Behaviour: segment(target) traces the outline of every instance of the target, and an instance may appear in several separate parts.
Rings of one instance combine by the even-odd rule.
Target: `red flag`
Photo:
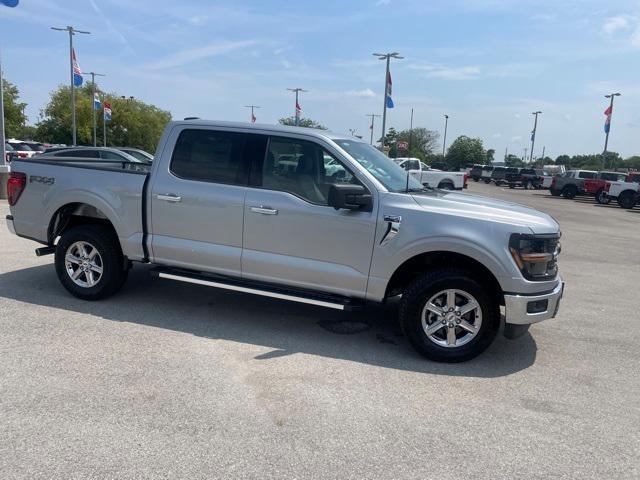
[[[605,115],[610,116],[612,113],[612,106],[610,105],[604,112]]]
[[[296,102],[295,111],[296,116],[301,116],[302,111],[300,106],[299,103]]]
[[[256,122],[256,118],[254,114],[252,112],[251,119],[251,123],[255,123]]]

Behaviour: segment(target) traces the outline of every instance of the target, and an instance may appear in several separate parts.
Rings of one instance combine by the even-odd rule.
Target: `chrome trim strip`
[[[164,278],[168,279],[218,288],[263,296],[268,297],[308,304],[339,310],[345,310],[345,305],[325,301],[309,299],[307,298],[272,292],[251,288],[217,282],[206,280],[198,279],[172,274],[162,272],[158,274],[160,278]]]
[[[388,222],[387,229],[380,243],[381,246],[385,246],[387,244],[395,238],[399,232],[402,220],[402,217],[397,215],[388,215],[384,214],[383,218],[385,222]]]

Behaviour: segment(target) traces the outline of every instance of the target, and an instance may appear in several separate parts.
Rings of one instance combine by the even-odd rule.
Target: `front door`
[[[160,161],[154,183],[151,187],[151,254],[155,263],[236,276],[241,274],[241,260],[244,197],[246,193],[247,171],[243,157],[247,136],[242,133],[199,128],[194,126],[174,133],[175,149],[156,161]]]
[[[243,278],[258,280],[357,297],[365,296],[376,226],[376,201],[372,212],[337,210],[327,205],[328,190],[331,183],[342,182],[361,183],[335,156],[329,154],[320,144],[300,139],[272,136],[269,140],[266,157],[252,167],[251,178],[245,201],[244,234],[242,261]]]

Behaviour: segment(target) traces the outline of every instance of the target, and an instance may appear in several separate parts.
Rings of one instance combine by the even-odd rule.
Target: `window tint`
[[[590,172],[582,171],[578,173],[578,178],[586,178],[590,179],[595,178],[596,174],[595,172]]]
[[[198,129],[188,129],[180,132],[171,160],[170,171],[177,176],[185,179],[230,184],[246,184],[242,177],[241,158],[245,134],[240,133]]]
[[[75,149],[75,150],[62,151],[55,154],[55,156],[61,157],[80,158],[99,158],[99,152],[94,150]]]
[[[102,159],[109,160],[126,161],[130,161],[123,156],[122,156],[114,152],[108,151],[100,151],[100,155]]]
[[[271,137],[265,159],[262,168],[262,176],[257,183],[264,188],[288,192],[318,205],[327,205],[328,193],[330,186],[337,183],[357,183],[356,179],[348,169],[320,146],[314,143],[300,140],[277,137]]]

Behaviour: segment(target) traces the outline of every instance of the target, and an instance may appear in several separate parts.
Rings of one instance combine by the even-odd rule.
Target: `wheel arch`
[[[57,208],[50,218],[47,230],[47,243],[52,246],[56,238],[64,233],[68,229],[78,225],[87,224],[100,224],[105,226],[111,230],[118,239],[117,231],[114,224],[108,216],[100,209],[91,204],[79,201],[67,203]]]
[[[492,294],[499,304],[504,304],[503,290],[496,276],[492,271],[479,261],[468,255],[452,251],[436,250],[415,255],[407,259],[395,270],[386,286],[385,298],[401,294],[403,289],[417,277],[429,270],[447,267],[456,267],[468,271],[473,278],[480,280],[483,284],[487,284]]]

